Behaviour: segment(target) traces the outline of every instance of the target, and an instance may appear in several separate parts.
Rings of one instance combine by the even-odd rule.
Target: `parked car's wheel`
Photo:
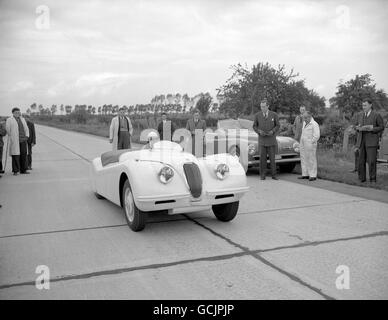
[[[147,213],[139,210],[136,206],[133,196],[131,188],[128,180],[125,181],[122,191],[122,196],[123,208],[127,222],[130,228],[134,231],[140,231],[144,229],[146,223],[147,217]]]
[[[96,192],[94,193],[97,199],[105,199],[105,198]]]
[[[213,213],[214,213],[218,220],[223,221],[225,222],[230,221],[236,216],[238,210],[239,204],[239,200],[235,202],[222,204],[212,206]]]
[[[283,164],[279,165],[279,168],[280,172],[289,173],[291,173],[294,169],[296,165],[296,163],[285,163],[287,164]]]

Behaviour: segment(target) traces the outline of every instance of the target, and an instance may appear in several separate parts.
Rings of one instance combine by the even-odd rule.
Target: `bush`
[[[331,147],[343,145],[342,144],[345,130],[349,127],[349,122],[343,119],[336,115],[329,115],[323,122],[321,129],[321,136],[320,143],[325,147]]]

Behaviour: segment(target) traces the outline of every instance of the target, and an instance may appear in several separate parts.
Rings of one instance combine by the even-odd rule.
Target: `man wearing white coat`
[[[317,160],[316,155],[317,147],[317,143],[320,137],[320,129],[318,124],[313,118],[310,111],[305,111],[303,115],[303,124],[301,136],[300,141],[300,153],[302,172],[302,176],[298,179],[309,179],[309,181],[315,181],[317,177]]]
[[[13,108],[12,113],[13,115],[6,120],[6,130],[9,137],[8,148],[9,146],[9,154],[12,158],[12,170],[14,175],[16,175],[20,172],[22,174],[28,174],[27,169],[27,142],[29,135],[29,129],[25,120],[22,116],[19,108]]]
[[[112,150],[131,149],[131,136],[133,132],[133,128],[130,119],[124,114],[125,110],[123,107],[118,110],[118,115],[112,119],[110,127],[109,140],[112,145]]]

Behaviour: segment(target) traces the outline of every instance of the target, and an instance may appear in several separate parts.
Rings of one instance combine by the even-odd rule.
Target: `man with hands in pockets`
[[[303,124],[301,136],[300,141],[300,153],[302,172],[302,176],[297,179],[309,179],[309,181],[315,181],[317,177],[317,159],[316,155],[317,147],[317,143],[320,137],[320,129],[318,123],[314,120],[310,111],[306,110],[303,115]]]

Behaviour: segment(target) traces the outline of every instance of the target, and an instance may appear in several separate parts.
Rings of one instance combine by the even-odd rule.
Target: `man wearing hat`
[[[277,144],[276,135],[278,131],[280,126],[278,116],[275,112],[269,110],[267,99],[263,99],[260,104],[261,110],[255,115],[253,127],[254,131],[258,134],[259,138],[260,158],[260,172],[261,180],[265,180],[267,165],[267,156],[269,157],[271,168],[272,179],[277,180],[276,173],[275,155]]]
[[[131,149],[131,136],[133,132],[133,128],[129,117],[125,116],[125,108],[121,107],[118,112],[118,115],[112,119],[110,127],[109,141],[112,143],[112,150]]]
[[[27,141],[29,137],[29,130],[27,124],[25,120],[22,116],[19,108],[12,108],[12,116],[6,120],[6,130],[9,137],[9,153],[12,158],[12,170],[14,175],[16,175],[20,172],[22,174],[28,174],[27,169]]]

